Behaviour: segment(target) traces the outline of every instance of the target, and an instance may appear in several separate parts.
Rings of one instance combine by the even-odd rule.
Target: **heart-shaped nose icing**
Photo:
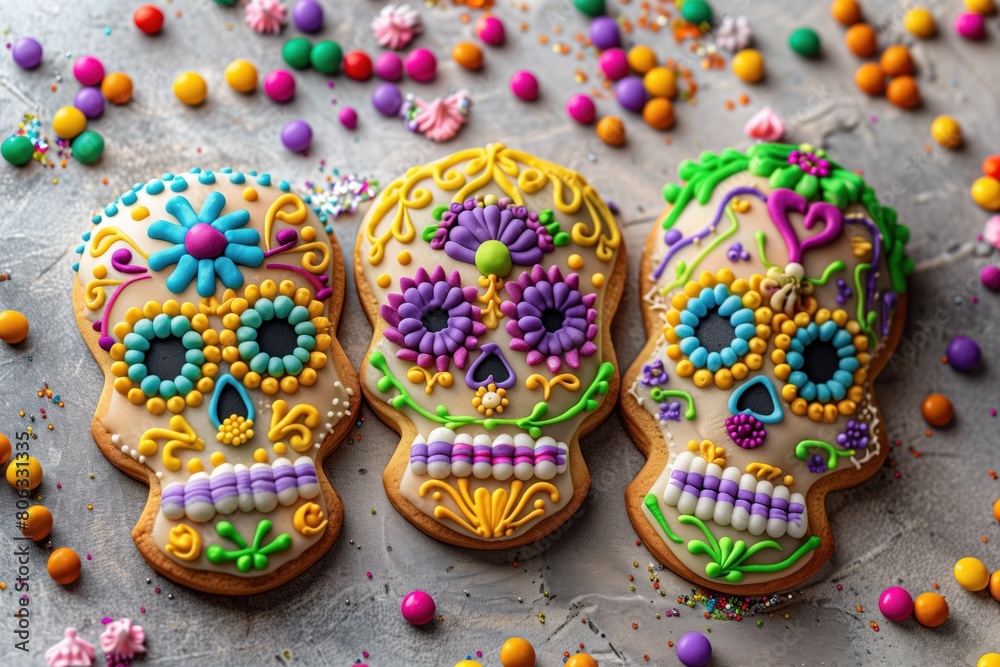
[[[746,596],[774,592],[804,581],[828,559],[834,546],[823,502],[827,491],[859,483],[879,470],[889,451],[885,423],[878,409],[872,382],[900,338],[905,307],[905,277],[913,268],[903,249],[909,234],[857,173],[845,170],[813,147],[759,144],[744,152],[728,150],[680,164],[681,183],[663,188],[668,207],[649,234],[640,273],[648,343],[626,376],[622,402],[627,429],[649,461],[627,490],[628,513],[645,544],[660,561],[678,573],[709,588]]]

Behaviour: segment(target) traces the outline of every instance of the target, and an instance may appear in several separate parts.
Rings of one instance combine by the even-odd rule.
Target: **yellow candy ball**
[[[534,667],[536,662],[536,655],[533,646],[525,639],[518,637],[514,637],[507,640],[503,645],[500,652],[500,660],[503,667]]]
[[[907,31],[919,38],[929,38],[935,35],[936,31],[936,25],[935,20],[931,12],[925,8],[919,7],[907,11],[903,20],[904,26]]]
[[[994,211],[1000,210],[1000,180],[988,176],[984,176],[976,180],[971,187],[971,195],[974,201],[981,206],[989,210]]]
[[[963,140],[961,128],[956,120],[952,117],[943,115],[936,118],[933,122],[931,128],[931,134],[935,142],[947,149],[954,149],[961,145]]]
[[[243,93],[251,93],[256,89],[258,82],[258,73],[254,65],[247,60],[237,59],[230,63],[225,70],[225,79],[228,85],[238,92]]]
[[[994,652],[994,653],[983,654],[977,662],[977,667],[1000,667],[1000,654]]]
[[[754,49],[744,49],[736,54],[733,58],[732,63],[732,68],[735,74],[742,80],[748,83],[756,83],[763,79],[765,72],[764,58],[760,52]]]
[[[985,589],[989,585],[990,579],[990,574],[983,562],[976,558],[972,557],[966,557],[959,560],[954,567],[954,575],[958,583],[964,588],[971,591],[980,591]]]
[[[0,311],[0,339],[9,344],[16,344],[21,342],[27,337],[29,330],[29,323],[26,317],[22,313],[12,310]]]
[[[632,70],[640,74],[645,74],[657,66],[657,58],[653,49],[645,45],[638,45],[629,50],[627,56],[627,60],[629,65]]]
[[[34,490],[39,486],[42,480],[43,474],[41,466],[39,462],[35,457],[30,456],[26,459],[22,458],[15,458],[6,469],[6,478],[11,487],[18,490]]]
[[[662,97],[672,99],[677,96],[677,76],[675,71],[664,67],[655,67],[647,71],[643,79],[643,84],[650,96],[655,97]]]
[[[87,119],[83,112],[72,106],[66,106],[59,109],[53,117],[52,122],[53,129],[59,137],[66,139],[73,139],[83,132],[87,125]]]
[[[964,3],[967,9],[971,12],[985,15],[994,13],[996,10],[996,6],[993,0],[965,0]]]
[[[582,653],[577,653],[568,658],[564,664],[563,662],[563,667],[599,667],[598,661],[589,655]]]
[[[206,98],[207,94],[207,84],[202,76],[194,72],[184,72],[176,77],[173,84],[173,92],[181,102],[189,106],[196,106],[202,104]]]
[[[475,660],[467,659],[468,660],[463,660],[455,664],[455,667],[484,667],[481,663]]]

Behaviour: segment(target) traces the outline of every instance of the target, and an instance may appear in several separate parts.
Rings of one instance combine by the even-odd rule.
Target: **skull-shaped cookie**
[[[286,182],[276,182],[267,174],[194,170],[185,174],[169,174],[133,186],[94,217],[80,247],[74,298],[82,336],[106,375],[91,430],[98,445],[113,464],[151,487],[148,502],[132,534],[142,554],[155,569],[181,584],[212,592],[243,595],[273,588],[304,570],[325,553],[340,532],[344,507],[323,473],[322,462],[351,426],[360,398],[354,373],[334,335],[343,302],[344,267],[341,252],[331,232]]]
[[[758,144],[745,153],[729,150],[680,164],[681,185],[668,185],[663,192],[669,206],[651,232],[642,258],[641,279],[648,343],[626,376],[622,402],[628,430],[649,461],[626,491],[630,519],[655,557],[679,574],[706,587],[737,594],[769,593],[798,584],[817,570],[832,554],[833,538],[823,505],[827,492],[860,483],[880,469],[888,453],[887,429],[875,401],[871,383],[894,349],[903,324],[905,277],[913,269],[903,250],[909,234],[858,175],[841,167],[810,146]]]
[[[576,510],[585,496],[590,480],[577,439],[598,425],[616,401],[619,380],[608,329],[623,286],[624,261],[619,230],[606,204],[579,174],[499,144],[464,150],[441,160],[411,168],[377,197],[361,227],[354,261],[360,298],[375,331],[361,374],[362,386],[374,409],[401,434],[401,441],[383,476],[387,494],[397,509],[421,530],[443,541],[478,548],[504,548],[528,543],[552,531]]]

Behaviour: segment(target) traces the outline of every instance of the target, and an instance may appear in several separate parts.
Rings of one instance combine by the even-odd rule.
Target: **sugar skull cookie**
[[[168,174],[134,186],[94,216],[79,248],[74,299],[81,334],[106,376],[91,429],[99,448],[114,465],[150,486],[149,499],[132,535],[142,555],[156,570],[182,584],[214,593],[245,594],[271,589],[306,569],[327,551],[340,531],[344,507],[323,473],[322,463],[351,426],[360,400],[355,375],[335,336],[343,300],[344,266],[338,243],[302,199],[267,174],[193,170],[181,175]]]
[[[641,286],[648,343],[624,379],[623,411],[629,433],[649,460],[626,492],[630,518],[651,553],[675,572],[705,587],[740,595],[769,593],[796,585],[814,573],[833,553],[833,537],[824,507],[826,493],[864,482],[881,467],[888,453],[887,429],[874,396],[872,381],[890,357],[902,330],[906,283],[913,264],[903,253],[909,232],[858,175],[842,168],[814,147],[759,144],[744,153],[731,149],[680,164],[681,184],[663,188],[668,207],[649,234],[641,265]]]
[[[423,532],[449,543],[492,550],[526,544],[552,531],[576,510],[586,495],[590,479],[578,445],[579,437],[596,427],[616,402],[619,380],[608,329],[622,290],[625,264],[619,229],[606,204],[581,175],[501,144],[462,151],[431,164],[414,167],[383,190],[360,227],[355,260],[356,281],[363,306],[373,325],[374,336],[361,370],[362,387],[374,410],[402,436],[382,478],[394,506]]]

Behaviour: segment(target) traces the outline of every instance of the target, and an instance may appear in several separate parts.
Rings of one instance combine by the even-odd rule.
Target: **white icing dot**
[[[339,388],[343,386],[341,382],[342,381],[337,380],[334,384],[334,386]]]
[[[117,446],[120,444],[120,435],[118,434],[113,434],[111,437],[113,443]]]
[[[333,401],[332,399],[331,404],[335,406],[339,404],[339,398],[333,398]]]
[[[321,444],[319,443],[315,443],[314,446],[314,448],[319,449],[321,446]]]
[[[327,429],[331,429],[332,427],[332,423],[329,423],[329,422],[325,424],[325,428]]]
[[[334,417],[335,414],[334,411],[328,411],[327,414],[328,417]]]
[[[346,415],[350,416],[351,415],[351,411],[350,410],[346,410],[342,413],[339,413],[338,416],[342,416],[346,414]]]
[[[144,455],[140,455],[138,460],[141,464],[145,464],[146,462],[146,458]]]
[[[354,391],[353,388],[347,388],[346,391],[349,397],[354,395]]]
[[[163,477],[163,473],[158,471],[158,472],[155,473],[157,478],[160,479],[164,478]]]
[[[124,453],[128,454],[129,452],[129,448],[126,444],[121,447],[121,451]]]

